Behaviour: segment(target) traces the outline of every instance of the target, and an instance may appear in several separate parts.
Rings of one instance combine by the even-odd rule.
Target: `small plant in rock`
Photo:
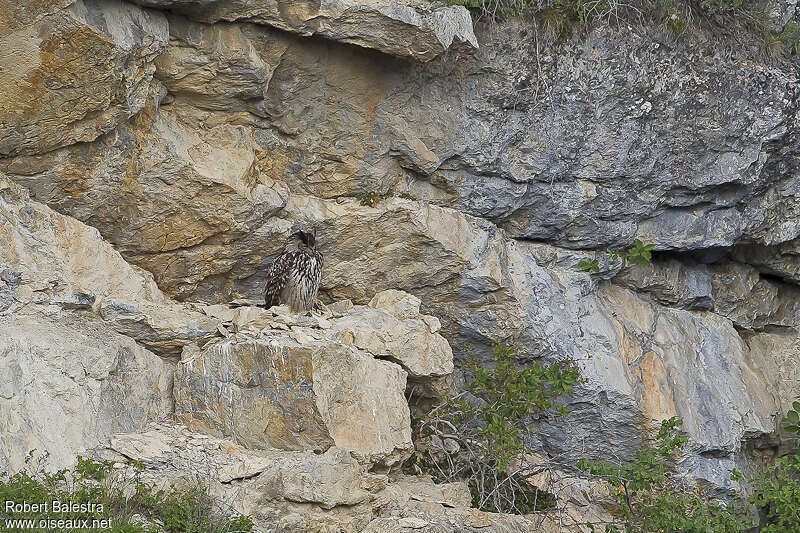
[[[623,269],[629,263],[641,266],[645,266],[649,265],[652,259],[652,251],[656,245],[652,244],[645,244],[641,241],[637,239],[632,246],[626,250],[616,250],[609,248],[606,249],[606,253],[611,260],[621,259]],[[599,262],[596,258],[591,260],[583,260],[579,261],[578,265],[583,271],[590,272],[600,272]]]
[[[650,264],[652,257],[652,251],[656,245],[650,244],[644,245],[641,240],[636,239],[632,247],[626,250],[613,250],[609,247],[606,252],[612,260],[622,259],[622,269],[629,263],[635,264],[641,266],[646,266]]]
[[[543,364],[535,363],[521,368],[515,360],[516,352],[508,346],[495,344],[493,350],[493,366],[485,367],[474,359],[464,365],[472,378],[465,391],[435,407],[417,426],[418,437],[432,444],[415,457],[417,469],[431,473],[438,482],[466,480],[473,496],[473,506],[486,511],[523,513],[541,509],[553,504],[553,496],[538,489],[526,480],[530,474],[525,460],[527,436],[532,429],[530,416],[551,411],[564,414],[567,410],[556,401],[569,394],[583,380],[574,361]]]
[[[393,197],[395,195],[391,189],[386,192],[387,193],[382,194],[372,191],[368,191],[362,192],[356,195],[356,197],[359,201],[360,205],[364,206],[373,207],[377,206],[379,202],[385,199]]]
[[[603,524],[605,533],[740,533],[752,525],[744,509],[734,504],[726,506],[705,496],[696,489],[681,487],[670,477],[674,470],[674,455],[683,448],[688,439],[679,432],[683,420],[674,417],[662,422],[655,447],[646,447],[639,450],[633,461],[622,464],[616,464],[606,461],[580,460],[578,467],[603,479],[611,485],[621,518],[615,523]],[[586,524],[594,531],[598,524]]]
[[[373,191],[368,191],[357,194],[356,196],[361,206],[375,207],[383,198],[383,196]]]
[[[588,272],[592,272],[599,273],[600,271],[599,263],[597,259],[592,259],[590,260],[583,260],[579,261],[578,265],[583,271]]]

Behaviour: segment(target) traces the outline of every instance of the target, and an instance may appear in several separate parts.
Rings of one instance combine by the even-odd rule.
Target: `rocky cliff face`
[[[682,416],[691,441],[682,468],[724,490],[730,467],[754,468],[779,415],[800,392],[800,176],[798,169],[798,69],[698,35],[688,42],[638,28],[600,29],[563,43],[549,43],[520,21],[474,28],[466,10],[412,1],[139,0],[0,2],[0,418],[0,466],[17,470],[28,448],[50,449],[54,466],[66,464],[81,450],[106,446],[129,458],[171,457],[176,473],[205,458],[169,455],[175,441],[208,442],[241,461],[245,483],[257,498],[278,502],[270,522],[346,524],[350,531],[400,531],[396,520],[416,517],[407,504],[376,505],[397,488],[368,476],[395,468],[411,451],[406,385],[434,393],[469,343],[480,356],[494,339],[516,344],[523,360],[579,358],[588,381],[570,401],[568,418],[538,421],[540,452],[564,458],[630,456],[664,417]],[[295,224],[314,225],[326,260],[321,295],[332,306],[330,315],[306,318],[231,303],[260,296],[265,269]],[[657,245],[652,265],[623,268],[600,252],[607,246],[626,247],[636,238]],[[287,481],[279,491],[271,480],[326,469],[350,473],[313,495]],[[392,190],[395,196],[365,207],[354,196]],[[274,454],[293,454],[291,473],[275,472]],[[776,11],[779,25],[793,16],[794,4],[785,1]],[[600,273],[585,273],[577,266],[582,259],[599,259]],[[480,519],[460,510],[448,524]],[[149,426],[170,417],[185,426]],[[121,450],[145,439],[137,454]]]

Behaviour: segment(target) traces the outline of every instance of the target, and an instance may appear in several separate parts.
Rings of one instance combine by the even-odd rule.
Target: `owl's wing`
[[[291,263],[291,255],[287,253],[281,253],[267,270],[266,283],[264,293],[265,303],[267,308],[280,304],[280,294],[286,284]]]

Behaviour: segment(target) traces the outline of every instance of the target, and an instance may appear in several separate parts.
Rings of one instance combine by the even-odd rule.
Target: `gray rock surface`
[[[133,434],[118,434],[111,439],[109,446],[96,448],[93,453],[97,456],[117,461],[118,473],[133,475],[130,462],[137,461],[145,468],[139,475],[145,482],[194,486],[200,478],[220,501],[229,502],[236,511],[251,516],[258,532],[336,531],[341,533],[431,531],[464,531],[557,533],[558,527],[533,517],[487,513],[469,508],[470,494],[464,483],[436,485],[428,479],[405,476],[394,479],[367,472],[345,449],[333,447],[323,454],[299,451],[248,450],[229,441],[192,432],[183,427],[162,425],[148,426],[147,431]]]
[[[208,299],[258,294],[241,283],[263,268],[277,248],[262,223],[284,205],[288,192],[325,198],[391,189],[491,221],[511,236],[571,248],[626,247],[636,236],[662,250],[701,250],[750,242],[769,250],[781,249],[798,236],[797,181],[787,169],[796,168],[796,72],[725,53],[716,42],[662,43],[635,33],[596,30],[585,40],[542,50],[534,63],[531,36],[517,24],[502,24],[483,36],[486,43],[476,57],[455,62],[403,63],[317,39],[304,39],[249,23],[205,25],[171,16],[172,40],[167,52],[156,60],[158,78],[171,93],[164,103],[96,143],[71,147],[36,158],[17,158],[0,162],[0,168],[32,189],[39,199],[96,227],[132,261],[155,273],[159,283],[170,295]],[[766,259],[760,263],[789,277],[797,269]]]
[[[714,311],[731,319],[737,326],[748,329],[762,329],[767,326],[800,326],[800,287],[764,276],[751,266],[732,263],[712,266],[712,279],[714,303]]]
[[[201,342],[217,335],[217,321],[166,298],[156,285],[151,274],[127,263],[113,247],[103,240],[96,230],[30,199],[27,190],[0,177],[0,214],[7,223],[0,237],[0,282],[3,313],[35,314],[44,311],[57,316],[61,311],[84,310],[103,319],[111,329],[129,336],[159,354],[176,356],[184,345]]]

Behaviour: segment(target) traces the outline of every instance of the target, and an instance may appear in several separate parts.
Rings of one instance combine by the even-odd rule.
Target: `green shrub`
[[[528,422],[531,416],[549,411],[565,413],[565,408],[557,403],[558,399],[567,395],[582,381],[577,366],[571,361],[544,364],[536,363],[522,368],[515,363],[516,352],[510,347],[495,342],[493,349],[493,366],[485,367],[473,359],[464,365],[472,377],[467,390],[435,407],[415,428],[421,438],[434,438],[452,441],[457,450],[429,449],[414,458],[417,469],[430,473],[438,482],[447,482],[459,479],[466,480],[473,496],[473,506],[486,511],[524,513],[554,505],[553,496],[530,484],[526,478],[526,468],[524,459],[526,436],[532,429]]]
[[[748,500],[763,512],[766,522],[760,530],[761,533],[800,533],[800,449],[795,441],[795,445],[790,453],[782,457],[777,458],[774,464],[768,466],[763,474],[748,479],[754,490],[753,494]],[[796,401],[783,419],[784,429],[793,435],[795,439],[800,438],[800,402]],[[738,480],[742,479],[742,475],[737,473]]]
[[[362,192],[356,195],[356,198],[362,206],[375,207],[381,201],[394,196],[394,192],[390,189],[385,193],[381,194],[373,191],[368,191]],[[413,199],[409,194],[401,194],[400,197],[402,198]]]
[[[769,466],[762,475],[749,479],[754,488],[754,494],[747,500],[765,513],[766,524],[760,529],[760,533],[800,533],[800,453],[796,450],[792,454],[776,459],[775,463]]]
[[[0,473],[0,524],[3,531],[36,531],[59,532],[65,530],[122,533],[230,533],[252,531],[253,525],[249,518],[217,508],[207,491],[202,488],[155,490],[140,480],[138,473],[131,487],[112,476],[112,463],[78,457],[76,467],[71,470],[65,469],[48,473],[42,466],[48,454],[36,458],[32,450],[26,459],[26,469],[13,475]],[[7,513],[5,503],[9,501],[33,504],[47,503],[47,506]],[[85,507],[65,512],[54,508],[53,501],[63,504],[71,502]],[[140,520],[134,519],[135,514],[153,524],[145,529]],[[9,520],[24,520],[29,522],[14,525]]]
[[[620,516],[619,522],[605,525],[605,531],[609,533],[740,533],[752,525],[745,510],[733,504],[726,507],[695,490],[685,490],[677,486],[670,476],[674,466],[674,454],[683,448],[688,439],[678,431],[683,422],[676,417],[662,422],[655,447],[645,447],[636,452],[635,460],[620,465],[605,461],[579,461],[578,467],[607,481],[613,489]]]

